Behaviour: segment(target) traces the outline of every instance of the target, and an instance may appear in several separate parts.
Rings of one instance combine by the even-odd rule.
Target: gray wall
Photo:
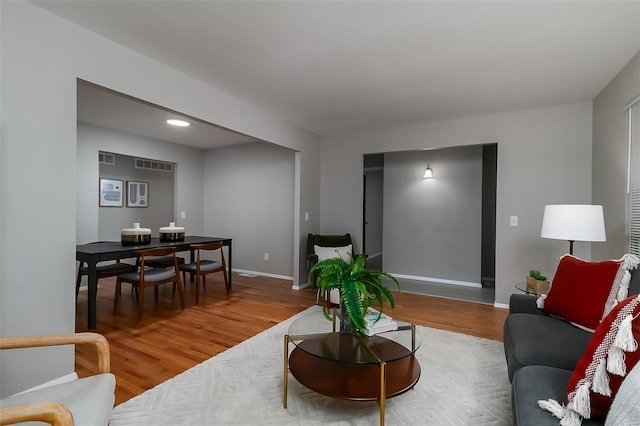
[[[295,154],[292,150],[265,143],[252,143],[208,150],[205,157],[205,233],[212,235],[228,236],[233,238],[233,268],[287,277],[293,277],[293,243]],[[264,260],[264,253],[268,253],[268,260]]]
[[[460,281],[480,286],[482,167],[482,146],[420,151],[388,153],[384,155],[384,256],[383,260],[384,270],[392,273],[426,278],[434,278]],[[423,174],[428,164],[434,171],[434,179],[423,179]]]
[[[174,214],[174,172],[140,169],[135,167],[135,157],[116,154],[114,164],[99,164],[99,174],[100,178],[123,180],[123,187],[127,188],[127,181],[144,182],[148,183],[148,203],[146,207],[127,207],[126,198],[128,194],[125,189],[123,207],[99,207],[99,241],[112,240],[118,241],[121,236],[121,229],[132,227],[134,222],[138,222],[142,228],[150,228],[154,237],[159,237],[159,227],[168,226],[170,221],[175,221]]]
[[[317,232],[319,225],[319,156],[318,137],[238,99],[50,13],[30,2],[0,2],[1,75],[2,145],[0,171],[0,233],[0,336],[15,336],[73,332],[75,328],[75,243],[97,240],[97,181],[98,177],[97,148],[87,147],[91,161],[82,172],[89,176],[82,182],[77,166],[77,155],[85,155],[80,146],[76,154],[76,84],[77,78],[270,142],[296,150],[295,212],[294,237],[290,244],[302,247],[307,232]],[[73,348],[45,349],[46,363],[42,362],[42,351],[19,351],[0,355],[0,395],[4,396],[74,372]],[[178,159],[176,198],[177,211],[187,210],[186,228],[198,234],[203,231],[203,188],[193,188],[194,199],[190,189],[180,187],[180,182],[190,181],[184,174],[200,172],[200,185],[204,184],[201,172],[203,158],[201,154],[191,167],[183,167]],[[175,161],[172,149],[156,143],[152,149],[130,144],[119,149],[104,149],[129,155],[155,158],[164,161]],[[29,286],[24,285],[25,252],[39,261],[39,267],[30,271]],[[304,276],[305,262],[295,251],[294,279]],[[87,208],[83,220],[76,229],[77,209]],[[42,191],[43,184],[53,180],[58,191]],[[311,213],[307,222],[300,219],[303,211]],[[86,194],[78,189],[84,182],[87,186]]]
[[[356,242],[356,249],[362,238],[362,180],[363,154],[498,143],[499,148],[497,180],[496,245],[496,303],[505,307],[511,294],[515,292],[514,284],[522,281],[525,274],[531,269],[539,269],[552,277],[559,259],[568,249],[568,242],[540,238],[542,216],[545,204],[564,203],[591,203],[591,154],[592,103],[580,103],[437,122],[378,128],[343,135],[324,137],[322,144],[321,181],[322,217],[321,230],[339,233],[351,232]],[[576,243],[575,254],[590,259],[590,244]],[[509,227],[510,215],[519,216],[519,227]]]
[[[159,226],[166,226],[175,218],[176,225],[185,227],[185,231],[191,235],[199,235],[203,234],[204,190],[204,167],[203,150],[90,125],[83,123],[77,123],[76,165],[77,169],[76,190],[76,232],[77,244],[109,239],[120,240],[120,230],[124,227],[131,227],[133,222],[140,222],[142,226],[152,228],[152,235],[157,236]],[[151,212],[151,208],[98,208],[98,183],[100,167],[97,160],[99,150],[134,157],[148,158],[177,164],[174,173],[171,206],[165,205],[163,212],[157,216]],[[155,200],[169,202],[165,197],[155,198],[158,192],[154,184],[149,187],[152,208]],[[131,220],[138,215],[138,210],[149,215],[143,220]],[[186,219],[180,219],[179,211],[186,211]],[[165,174],[158,172],[145,172],[156,174]],[[136,216],[128,217],[129,213]]]
[[[607,241],[593,244],[593,259],[618,259],[627,251],[625,232],[625,207],[628,151],[628,113],[624,110],[629,103],[640,94],[640,52],[631,60],[594,100],[593,105],[593,203],[603,205],[607,237]]]

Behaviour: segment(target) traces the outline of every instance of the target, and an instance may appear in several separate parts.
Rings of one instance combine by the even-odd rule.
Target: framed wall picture
[[[100,189],[99,194],[99,207],[123,207],[123,181],[121,180],[99,178],[99,185]]]
[[[148,207],[148,183],[144,182],[128,181],[127,184],[127,207]]]

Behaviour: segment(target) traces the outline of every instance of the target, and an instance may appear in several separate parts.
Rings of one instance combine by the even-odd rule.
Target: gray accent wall
[[[293,277],[294,193],[295,151],[266,143],[250,143],[209,150],[205,154],[205,201],[204,228],[207,235],[229,236],[233,238],[233,269],[253,271],[287,277]],[[266,252],[269,260],[263,259]]]
[[[203,150],[82,123],[77,123],[76,165],[77,169],[76,192],[76,232],[77,244],[103,240],[120,240],[120,229],[133,226],[133,222],[140,222],[142,227],[151,228],[153,236],[158,236],[158,227],[168,225],[170,221],[175,221],[177,226],[183,226],[189,235],[199,235],[203,234],[204,190],[204,169]],[[98,206],[98,181],[101,170],[116,178],[126,180],[128,176],[139,176],[141,180],[150,182],[150,208],[128,208],[124,206],[120,208],[107,208]],[[119,165],[123,157],[133,158],[138,157],[152,159],[176,164],[174,174],[139,170]],[[116,166],[99,165],[97,160],[99,150],[117,154]],[[170,181],[161,178],[168,175],[174,175]],[[185,211],[186,215],[185,219],[180,218],[180,211]],[[156,211],[156,203],[160,203],[160,209]],[[162,195],[169,191],[171,195]]]
[[[58,17],[29,2],[0,2],[1,76],[2,137],[0,175],[0,233],[0,336],[18,336],[73,332],[75,328],[75,246],[78,242],[95,241],[98,236],[97,180],[98,176],[97,147],[76,147],[76,83],[78,78],[256,138],[296,150],[294,238],[288,243],[302,248],[307,232],[316,232],[319,227],[319,137],[284,121],[270,112],[255,107],[132,50]],[[6,396],[74,372],[74,353],[71,347],[33,351],[3,352],[0,356],[0,396]],[[173,149],[156,142],[152,148],[130,145],[105,150],[177,163],[176,208],[187,212],[185,227],[195,233],[203,232],[203,155],[175,161]],[[294,251],[294,279],[297,284],[305,269],[304,258]],[[29,286],[24,285],[26,254],[40,263],[30,271]],[[181,182],[188,183],[190,174],[201,175],[192,188],[180,188]],[[77,168],[80,154],[92,160],[84,169]],[[300,212],[310,212],[310,221],[302,221]],[[76,189],[84,185],[95,189],[84,191]],[[88,209],[80,214],[77,209]],[[85,197],[92,202],[84,204]]]
[[[607,242],[592,243],[593,258],[598,260],[619,258],[626,252],[625,219],[625,209],[628,153],[628,114],[625,109],[631,101],[640,95],[640,53],[639,51],[593,101],[593,204],[603,204]]]
[[[559,259],[568,249],[568,242],[540,238],[543,209],[546,204],[591,202],[592,128],[592,102],[571,104],[436,122],[377,128],[341,135],[324,137],[322,142],[321,181],[321,231],[336,233],[351,232],[357,249],[362,239],[362,184],[363,154],[415,150],[498,143],[496,234],[496,303],[505,307],[511,294],[517,291],[513,285],[523,281],[529,269],[538,269],[551,276],[555,273]],[[590,244],[576,244],[575,254],[585,258],[591,257]],[[519,227],[509,227],[509,219],[513,215],[519,217]]]
[[[143,228],[150,228],[153,237],[159,237],[159,227],[168,226],[170,222],[175,221],[174,210],[174,171],[168,172],[135,168],[135,157],[116,154],[114,164],[99,164],[99,178],[123,180],[123,187],[128,188],[127,182],[131,181],[148,183],[147,207],[127,207],[128,192],[126,188],[123,195],[123,207],[99,207],[99,241],[112,240],[118,241],[121,236],[121,228],[131,228],[136,221]]]
[[[482,173],[482,146],[472,146],[436,150],[388,153],[384,157],[384,250],[383,264],[384,270],[393,273],[428,278],[436,278],[474,283],[480,286]],[[434,178],[424,180],[423,175],[428,164],[434,171]]]

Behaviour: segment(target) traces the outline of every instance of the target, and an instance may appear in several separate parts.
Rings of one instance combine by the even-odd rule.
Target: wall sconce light
[[[427,167],[424,173],[423,177],[424,179],[433,178],[433,170],[429,167]]]

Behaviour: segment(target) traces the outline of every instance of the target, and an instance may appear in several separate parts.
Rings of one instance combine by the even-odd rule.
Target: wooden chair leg
[[[113,313],[116,314],[119,303],[121,290],[121,281],[119,277],[118,277],[116,281],[116,284],[114,298],[114,306]]]
[[[200,275],[196,274],[195,280],[196,304],[197,306],[199,303],[199,297],[200,279]]]
[[[185,308],[184,299],[184,291],[182,283],[180,281],[180,275],[179,273],[176,275],[177,279],[177,284],[178,292],[182,308],[183,309]],[[174,281],[174,285],[176,284]]]
[[[142,323],[143,306],[144,296],[144,286],[140,285],[139,287],[138,308],[138,324]]]
[[[229,285],[229,281],[227,272],[226,265],[224,265],[223,271],[225,287],[227,295],[229,295],[229,290],[230,292]]]

